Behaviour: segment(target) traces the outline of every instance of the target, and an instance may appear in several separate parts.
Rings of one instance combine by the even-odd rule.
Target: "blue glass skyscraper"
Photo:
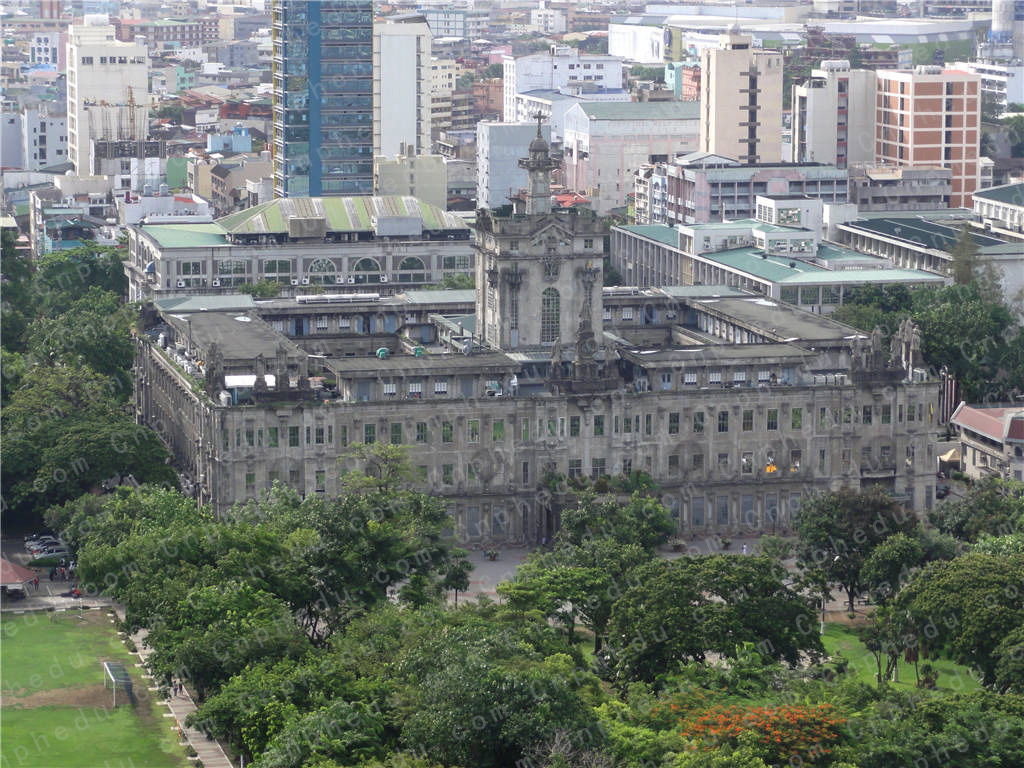
[[[273,143],[275,196],[287,197],[372,194],[373,178],[373,13],[372,0],[272,0],[273,41]]]

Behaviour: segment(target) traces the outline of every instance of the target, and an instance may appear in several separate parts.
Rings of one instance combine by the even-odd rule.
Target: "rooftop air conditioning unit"
[[[295,286],[299,285],[299,280],[296,278],[292,278],[290,282],[291,282],[291,285]]]
[[[310,283],[310,279],[308,278],[302,278],[301,282],[303,286],[304,285],[309,285]]]
[[[345,282],[345,278],[337,275],[336,280],[336,284],[342,284]]]
[[[381,275],[380,280],[381,283],[386,283],[390,280],[389,279],[387,275]]]
[[[177,283],[177,287],[182,288],[184,288],[186,285],[184,280],[178,280]]]
[[[212,282],[212,286],[215,287],[220,287],[221,285],[221,281],[219,280],[213,280]]]
[[[347,279],[347,283],[350,284],[355,284],[356,280],[354,276],[349,276]]]

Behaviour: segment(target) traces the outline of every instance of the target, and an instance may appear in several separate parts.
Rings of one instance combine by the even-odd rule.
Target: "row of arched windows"
[[[336,283],[337,267],[331,259],[321,258],[313,261],[309,266],[307,275],[311,284],[332,285]],[[427,278],[427,271],[423,261],[416,257],[407,257],[400,262],[397,277],[399,282],[424,282]],[[377,259],[366,257],[355,263],[353,270],[357,274],[357,282],[380,282],[380,277],[383,271]],[[268,279],[274,279],[278,276],[287,276],[290,272],[290,263],[285,260],[269,260],[263,263],[264,276]]]

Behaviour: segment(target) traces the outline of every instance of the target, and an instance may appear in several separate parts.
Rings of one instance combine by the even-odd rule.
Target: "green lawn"
[[[838,650],[849,662],[849,669],[860,681],[875,685],[877,674],[877,667],[874,655],[867,650],[854,631],[848,627],[832,623],[827,625],[823,643],[828,653],[833,656]],[[954,691],[971,691],[980,688],[979,682],[969,674],[967,668],[946,659],[929,659],[918,664],[930,663],[939,673],[938,688]],[[915,687],[916,681],[913,664],[900,660],[899,665],[899,682],[894,684],[901,687]]]
[[[81,768],[122,765],[137,768],[182,768],[189,765],[172,729],[173,720],[162,716],[168,709],[157,704],[132,656],[122,645],[105,611],[76,612],[4,614],[0,622],[0,662],[3,672],[2,746],[0,750],[0,765],[24,768]],[[123,662],[133,679],[137,702],[133,705],[124,703],[124,692],[119,692],[119,707],[113,709],[111,689],[104,689],[100,659]]]

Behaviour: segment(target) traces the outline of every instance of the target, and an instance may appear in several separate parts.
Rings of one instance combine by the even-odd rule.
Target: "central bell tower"
[[[602,335],[603,303],[602,299],[605,223],[588,210],[552,210],[550,175],[556,166],[538,125],[538,135],[529,143],[528,156],[518,163],[528,173],[525,212],[499,216],[487,209],[478,209],[475,230],[476,269],[476,333],[485,346],[496,350],[533,352],[568,362],[575,360],[581,348],[591,359],[598,354]]]

